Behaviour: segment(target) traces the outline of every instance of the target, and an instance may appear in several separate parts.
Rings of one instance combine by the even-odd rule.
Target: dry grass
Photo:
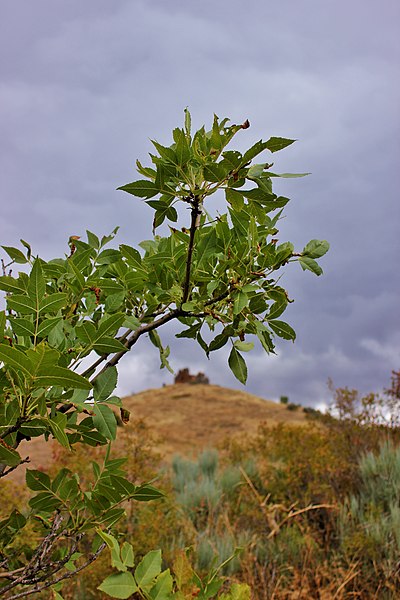
[[[139,393],[124,399],[124,405],[137,418],[143,418],[161,440],[160,449],[167,458],[176,452],[189,457],[207,447],[215,447],[226,438],[242,434],[254,434],[262,422],[270,426],[284,422],[296,425],[305,423],[305,416],[302,410],[291,412],[281,405],[238,390],[233,390],[213,385],[202,385],[178,384]]]

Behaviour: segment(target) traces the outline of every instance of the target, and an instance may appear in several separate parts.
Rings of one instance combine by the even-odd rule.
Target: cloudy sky
[[[114,189],[137,178],[133,166],[137,156],[145,163],[151,137],[169,145],[171,128],[181,125],[185,106],[189,106],[195,125],[209,124],[214,112],[240,123],[248,117],[252,125],[243,142],[246,146],[275,134],[300,140],[274,158],[276,171],[312,171],[311,177],[279,182],[278,191],[291,198],[281,230],[283,239],[292,240],[300,250],[311,237],[330,240],[331,252],[321,261],[325,274],[320,279],[292,264],[283,281],[295,301],[285,315],[299,336],[295,344],[281,343],[276,358],[255,352],[249,358],[248,391],[269,399],[287,395],[293,401],[316,406],[330,399],[325,381],[366,391],[378,390],[389,383],[391,369],[400,368],[399,266],[400,180],[399,121],[400,93],[400,5],[398,0],[330,0],[230,1],[136,0],[16,0],[0,4],[0,93],[1,245],[18,245],[19,238],[27,239],[45,260],[64,254],[68,237],[91,230],[102,236],[120,224],[118,241],[135,244],[150,236],[152,211],[139,200]],[[173,377],[158,368],[158,359],[144,339],[132,356],[126,356],[120,367],[120,393],[129,393],[171,382]],[[186,366],[206,372],[214,384],[241,387],[227,368],[225,352],[215,353],[210,363],[193,345],[174,342],[172,326],[163,335],[172,344],[172,365],[176,369]]]

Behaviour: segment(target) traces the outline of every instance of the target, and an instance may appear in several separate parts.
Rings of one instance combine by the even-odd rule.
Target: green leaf
[[[181,307],[183,311],[188,312],[192,312],[195,310],[196,306],[194,303],[190,302],[184,302]]]
[[[34,418],[21,426],[19,430],[22,434],[31,437],[36,437],[41,435],[47,430],[46,426],[41,419]]]
[[[104,317],[100,320],[98,328],[98,336],[107,336],[111,335],[111,336],[115,335],[118,330],[121,326],[126,316],[122,313],[116,313],[109,316]]]
[[[242,194],[236,190],[235,190],[231,188],[226,188],[225,191],[226,201],[231,205],[232,209],[238,212],[239,212],[243,209],[244,205],[244,198]]]
[[[151,589],[149,593],[151,600],[171,600],[173,596],[172,595],[173,580],[169,568],[161,573],[157,578],[155,585]]]
[[[34,335],[34,326],[32,322],[26,319],[21,318],[10,319],[10,323],[13,331],[16,335],[23,336],[27,336],[29,337]]]
[[[21,244],[26,248],[27,252],[27,256],[28,260],[30,260],[32,252],[31,247],[29,243],[22,239],[20,239]]]
[[[243,156],[240,164],[243,166],[250,162],[250,161],[267,148],[267,142],[262,142],[264,141],[260,140],[254,144],[249,150],[247,150]]]
[[[135,579],[138,586],[146,591],[153,583],[155,578],[160,574],[161,570],[161,549],[148,552],[140,562],[135,570]]]
[[[149,167],[145,167],[141,164],[139,160],[136,160],[136,164],[137,170],[140,174],[144,176],[154,180],[156,177],[156,171],[153,169]]]
[[[103,404],[94,404],[93,409],[95,414],[93,418],[93,423],[97,430],[108,439],[115,440],[116,436],[117,424],[116,418],[112,410],[107,406]]]
[[[40,303],[40,309],[39,307],[40,312],[46,314],[58,312],[58,310],[63,309],[67,304],[67,294],[59,292],[61,293],[55,293],[48,296],[42,299]]]
[[[45,369],[40,369],[34,379],[34,387],[40,387],[59,386],[65,388],[91,389],[92,387],[91,383],[85,378],[78,374],[66,368],[54,365],[52,366],[46,366]]]
[[[254,343],[252,342],[248,342],[237,340],[234,342],[234,346],[237,350],[245,352],[251,351],[254,347]]]
[[[20,264],[26,264],[28,261],[22,251],[16,248],[12,247],[5,246],[1,246],[13,261]]]
[[[167,162],[174,164],[178,164],[177,158],[175,153],[173,149],[172,148],[163,146],[154,140],[150,140],[155,147],[162,158],[166,159]]]
[[[265,147],[271,151],[273,153],[279,151],[284,148],[294,143],[296,140],[289,139],[278,137],[272,137],[265,143]]]
[[[217,241],[215,228],[211,228],[203,228],[200,233],[199,238],[197,245],[197,249],[196,256],[199,267],[203,260],[212,255],[215,254],[217,247]]]
[[[5,327],[6,325],[7,318],[4,310],[2,311],[0,311],[0,335],[3,336]]]
[[[130,329],[134,331],[135,330],[142,325],[139,319],[131,315],[128,315],[123,322],[122,326]]]
[[[300,256],[298,260],[298,261],[301,266],[303,270],[309,270],[319,276],[323,273],[323,271],[319,264],[313,259],[309,257],[305,256]]]
[[[63,503],[57,498],[56,498],[52,492],[40,492],[38,495],[30,499],[29,505],[33,510],[37,512],[52,513],[55,509],[60,507]]]
[[[263,164],[258,164],[252,165],[249,169],[247,173],[247,177],[250,179],[257,178],[261,177],[267,165],[266,163],[261,163]]]
[[[257,336],[262,346],[267,353],[274,353],[274,349],[275,347],[271,337],[270,333],[267,329],[261,322],[257,321],[256,323],[257,331]]]
[[[175,151],[178,163],[180,166],[184,166],[189,160],[191,155],[190,148],[188,143],[187,138],[183,130],[179,129],[175,129],[174,131],[175,147]]]
[[[67,415],[58,412],[54,417],[50,417],[47,421],[51,430],[53,435],[61,445],[70,450],[70,446],[68,438],[65,432],[65,430],[67,423]]]
[[[117,377],[118,379],[117,369],[115,366],[111,366],[97,376],[94,382],[93,386],[94,390],[93,392],[94,398],[96,402],[100,402],[106,400],[114,390],[117,384]]]
[[[0,347],[0,361],[4,362],[8,366],[13,368],[18,371],[21,371],[30,378],[33,372],[33,366],[30,360],[23,352],[12,347],[1,344]]]
[[[34,376],[38,374],[40,370],[45,373],[47,372],[47,367],[52,366],[57,364],[59,359],[59,354],[57,350],[50,348],[44,343],[42,342],[35,347],[28,349],[26,353],[28,357],[31,361],[34,368],[33,374]]]
[[[6,536],[11,541],[15,534],[25,527],[27,520],[16,508],[6,518],[0,521],[0,532],[2,540],[2,546],[4,547],[6,540]],[[7,534],[9,534],[9,538]]]
[[[134,554],[133,549],[131,544],[127,542],[124,542],[121,548],[121,559],[122,561],[127,567],[132,568],[134,565]]]
[[[329,243],[325,240],[318,240],[314,239],[307,244],[303,250],[303,255],[314,259],[321,257],[326,254],[329,249]]]
[[[100,247],[100,243],[99,239],[95,234],[88,230],[86,230],[87,237],[89,245],[94,248],[97,249]]]
[[[154,230],[164,222],[165,218],[167,218],[171,221],[176,222],[178,217],[176,209],[166,202],[162,200],[152,201],[151,200],[146,203],[156,210],[155,215],[153,223]]]
[[[127,348],[119,341],[109,336],[105,336],[100,339],[93,345],[93,349],[100,355],[106,354],[110,354],[122,351],[127,351]]]
[[[249,303],[249,310],[254,314],[260,314],[264,312],[267,308],[267,305],[264,298],[264,294],[260,293],[259,293],[252,296]]]
[[[7,302],[9,309],[13,310],[18,313],[25,314],[35,314],[37,311],[37,306],[34,300],[32,300],[29,296],[25,295],[14,294],[13,296],[7,298]]]
[[[294,341],[296,337],[296,333],[291,326],[284,322],[279,320],[268,320],[268,324],[274,332],[281,338]]]
[[[10,276],[0,276],[0,290],[12,293],[20,293],[26,291],[23,285],[19,279],[16,279]]]
[[[133,499],[146,502],[148,501],[157,500],[163,498],[164,494],[159,490],[149,484],[144,484],[137,487],[135,491],[132,495]]]
[[[130,572],[124,572],[122,573],[113,574],[107,577],[97,589],[113,598],[122,599],[129,599],[138,589],[134,579]]]
[[[90,247],[84,250],[81,250],[75,253],[70,260],[74,263],[76,269],[82,272],[90,265],[91,259],[95,251]]]
[[[97,534],[104,540],[111,552],[111,565],[121,571],[126,571],[127,569],[121,560],[119,543],[115,537],[109,534],[98,528],[96,528]]]
[[[243,384],[245,384],[247,379],[247,369],[246,362],[238,351],[233,346],[228,359],[228,363],[233,373],[238,380]]]
[[[119,247],[121,253],[126,259],[129,265],[137,269],[142,269],[142,261],[140,253],[135,249],[122,243]]]
[[[185,131],[188,137],[190,137],[191,133],[191,115],[187,107],[184,109],[185,119]]]
[[[202,323],[196,323],[190,327],[189,328],[182,331],[175,335],[175,337],[180,338],[190,338],[195,339],[200,329],[201,329]]]
[[[35,303],[38,307],[40,302],[44,296],[46,287],[41,265],[39,259],[36,259],[34,263],[29,277],[28,292],[29,295]]]
[[[158,194],[159,190],[153,182],[145,180],[140,180],[125,185],[116,189],[124,191],[138,197],[143,198],[150,198]]]
[[[280,174],[269,172],[264,175],[269,177],[269,178],[273,177],[280,178],[301,178],[307,176],[311,174],[310,172],[302,173],[282,173]]]
[[[240,313],[247,305],[249,300],[247,295],[244,291],[239,291],[234,297],[234,304],[233,311],[234,315],[236,315]]]
[[[42,321],[39,326],[37,332],[37,336],[40,337],[45,337],[62,321],[62,317],[52,317]]]
[[[112,249],[105,249],[100,253],[96,259],[96,264],[101,265],[107,265],[112,264],[116,262],[121,259],[121,254],[118,250]]]
[[[120,310],[124,301],[125,297],[125,292],[119,292],[117,293],[111,294],[106,298],[105,305],[105,311],[110,313],[114,313]]]
[[[209,349],[208,347],[209,352],[217,350],[223,347],[227,342],[229,338],[228,334],[224,331],[223,331],[214,338],[209,345]]]
[[[0,437],[0,462],[12,467],[17,466],[21,462],[21,458],[18,452],[7,444]]]
[[[51,484],[50,477],[45,473],[41,471],[37,470],[27,469],[26,472],[26,481],[27,487],[33,491],[49,491],[51,488]]]
[[[204,177],[207,182],[217,183],[224,180],[227,176],[228,170],[222,163],[209,163],[204,169]]]

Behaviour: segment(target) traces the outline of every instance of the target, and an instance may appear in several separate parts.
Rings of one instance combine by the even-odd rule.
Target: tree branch
[[[30,457],[28,456],[19,463],[16,465],[8,468],[3,470],[3,465],[0,465],[0,478],[5,476],[16,469],[20,466],[25,463],[29,463],[30,461]],[[1,578],[1,573],[0,576]]]
[[[130,337],[126,340],[125,345],[128,352],[140,337],[140,336],[153,330],[176,318],[185,314],[181,309],[175,309],[157,320],[151,322],[143,325],[134,331]],[[115,354],[106,364],[101,371],[95,375],[91,381],[92,385],[98,376],[112,366],[115,366],[126,353],[126,351],[122,351]]]
[[[40,592],[64,580],[69,579],[73,577],[78,573],[87,567],[97,559],[106,546],[107,545],[103,542],[95,553],[91,554],[85,562],[73,571],[69,571],[47,582],[41,586],[37,585],[29,590],[22,592],[10,596],[5,600],[16,600],[16,599]]]
[[[0,438],[3,439],[9,435],[19,430],[22,424],[28,420],[28,418],[26,417],[19,417],[16,422],[1,433]]]
[[[194,246],[195,233],[200,224],[199,222],[200,216],[202,212],[201,207],[201,202],[199,197],[195,197],[191,203],[191,218],[190,233],[187,257],[186,264],[186,271],[185,278],[183,286],[183,292],[182,303],[187,302],[190,292],[190,278],[191,274],[192,258]]]

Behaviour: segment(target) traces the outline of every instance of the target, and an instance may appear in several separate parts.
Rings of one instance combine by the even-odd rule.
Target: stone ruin
[[[196,375],[191,375],[188,367],[183,369],[179,370],[174,379],[175,384],[183,384],[187,383],[192,384],[209,384],[209,380],[204,373],[200,372]]]

